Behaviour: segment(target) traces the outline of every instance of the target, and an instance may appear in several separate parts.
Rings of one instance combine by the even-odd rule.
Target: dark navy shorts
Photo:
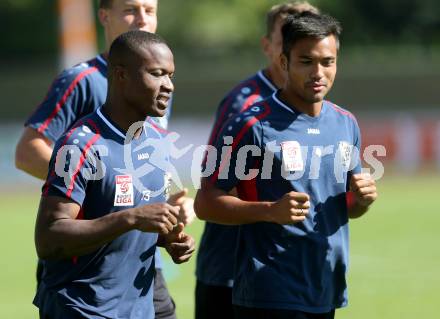
[[[299,311],[291,310],[269,309],[250,308],[246,307],[238,306],[234,305],[234,318],[237,319],[334,319],[335,313],[335,309],[330,312],[317,314],[313,313],[307,313]]]
[[[155,312],[155,319],[176,319],[175,310],[175,304],[169,293],[161,270],[156,268],[156,272],[154,280],[154,295],[153,299]],[[38,266],[37,279],[41,278],[41,263],[39,262]],[[40,319],[50,319],[50,317],[41,313],[40,314]]]
[[[232,302],[232,288],[223,286],[219,286],[207,285],[197,280],[196,286],[195,301],[195,319],[232,319],[234,315],[233,311]]]
[[[155,319],[176,319],[175,308],[175,304],[168,291],[161,269],[156,269],[156,272],[154,280],[154,291],[153,298],[155,313]]]

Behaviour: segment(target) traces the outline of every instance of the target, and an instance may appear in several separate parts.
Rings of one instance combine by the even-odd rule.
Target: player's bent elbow
[[[31,128],[27,127],[24,131],[16,147],[15,154],[15,165],[17,169],[21,170],[30,175],[40,179],[45,179],[47,175],[47,168],[52,152],[52,147],[51,149],[52,142],[41,134]]]
[[[38,258],[42,260],[57,260],[65,258],[62,253],[62,248],[49,245],[50,244],[40,244],[36,241],[36,250]]]
[[[32,145],[30,145],[26,139],[21,139],[17,145],[16,147],[15,154],[15,164],[16,168],[34,176],[32,166],[33,168],[33,161],[35,160],[36,156],[37,155],[32,152]]]
[[[38,258],[44,260],[59,259],[63,259],[62,253],[63,249],[59,245],[57,241],[55,241],[47,236],[48,231],[37,231],[35,234],[35,245],[36,251]]]
[[[36,178],[44,180],[46,176],[47,173],[39,170],[35,167],[35,160],[34,162],[35,157],[27,151],[22,149],[19,149],[19,147],[17,147],[15,157],[15,167],[19,170],[20,170]]]
[[[43,242],[37,238],[36,237],[35,243],[36,251],[38,258],[43,260],[48,259],[50,259],[50,251],[48,245],[43,244]]]
[[[201,190],[199,190],[196,195],[194,203],[194,210],[197,217],[202,220],[206,220],[208,216],[206,215],[207,208],[205,204],[204,192]]]
[[[49,253],[43,248],[39,246],[36,246],[36,252],[39,259],[44,260],[50,259],[49,257]]]
[[[24,171],[28,171],[26,169],[27,167],[28,157],[23,149],[24,148],[22,144],[20,143],[19,143],[16,148],[15,153],[15,167],[20,170]]]

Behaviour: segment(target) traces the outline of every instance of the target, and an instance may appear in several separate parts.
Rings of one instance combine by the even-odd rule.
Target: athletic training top
[[[160,147],[154,147],[162,138],[162,134],[146,120],[141,136],[124,146],[125,133],[99,110],[78,121],[56,144],[50,164],[49,176],[43,188],[43,196],[57,196],[71,199],[81,206],[78,219],[93,219],[125,209],[157,202],[165,202],[169,184],[169,177],[167,173],[168,151]],[[95,318],[154,318],[153,297],[154,258],[156,248],[157,234],[133,230],[124,234],[93,252],[67,260],[43,260],[43,275],[34,302],[44,314],[54,319]],[[148,160],[153,156],[159,165],[154,165]]]
[[[361,166],[358,151],[360,147],[360,132],[354,115],[330,102],[324,101],[319,117],[311,117],[280,101],[277,93],[232,118],[225,124],[215,143],[218,154],[215,173],[208,179],[219,188],[228,191],[235,187],[241,199],[251,201],[277,201],[285,194],[292,191],[308,193],[311,205],[306,221],[292,225],[285,225],[263,222],[240,226],[235,257],[233,303],[241,306],[274,309],[287,309],[315,313],[322,313],[346,305],[347,297],[345,276],[348,265],[348,218],[346,200],[346,193],[351,174],[360,172]],[[226,154],[219,155],[223,148]]]

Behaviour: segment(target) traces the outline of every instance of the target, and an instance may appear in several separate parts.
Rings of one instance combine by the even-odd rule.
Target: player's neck
[[[133,123],[145,120],[138,118],[137,114],[130,114],[133,112],[127,111],[127,108],[122,108],[109,101],[108,101],[102,106],[102,111],[106,117],[112,121],[125,135]],[[138,137],[143,130],[137,130],[134,135],[134,139]]]
[[[278,88],[279,88],[283,87],[284,83],[284,79],[282,75],[282,74],[279,73],[274,65],[269,65],[268,67],[263,70],[264,75]]]
[[[306,101],[300,97],[300,96],[293,92],[289,92],[282,88],[278,96],[282,101],[290,107],[300,112],[308,115],[312,117],[316,117],[320,115],[322,108],[323,101],[312,103]]]

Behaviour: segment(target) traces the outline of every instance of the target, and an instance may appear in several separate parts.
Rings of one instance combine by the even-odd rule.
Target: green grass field
[[[338,311],[336,317],[341,319],[354,318],[358,319],[385,318],[389,319],[420,318],[439,318],[437,304],[440,297],[440,250],[436,243],[440,241],[440,234],[438,230],[440,223],[440,177],[434,176],[403,178],[388,177],[378,182],[380,198],[368,214],[362,218],[351,222],[351,262],[349,276],[349,307]],[[33,240],[34,221],[39,199],[38,193],[4,193],[0,197],[1,204],[0,249],[2,256],[0,260],[0,318],[15,319],[38,318],[36,308],[31,304],[35,285],[34,277],[36,258]],[[195,257],[188,264],[177,266],[166,260],[165,274],[168,280],[170,290],[177,303],[179,319],[193,319],[193,302]],[[196,222],[187,229],[198,240],[203,228],[202,222]]]

